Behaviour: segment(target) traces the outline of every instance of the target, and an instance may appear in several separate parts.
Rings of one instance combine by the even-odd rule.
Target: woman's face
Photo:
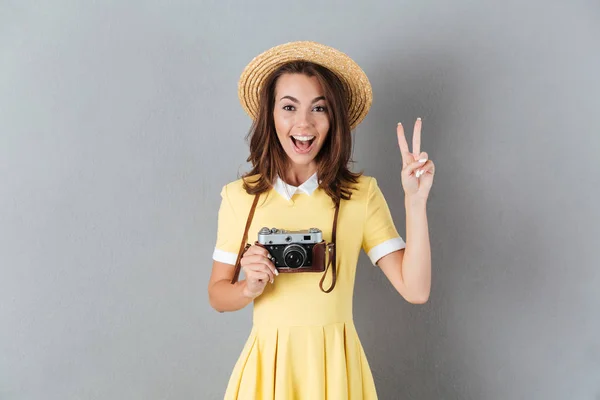
[[[322,89],[316,77],[309,77],[303,74],[284,74],[278,78],[275,89],[275,104],[273,113],[275,128],[280,142],[287,155],[293,164],[307,166],[314,164],[314,160],[321,148],[328,134],[330,124],[327,109],[327,103],[324,97]]]

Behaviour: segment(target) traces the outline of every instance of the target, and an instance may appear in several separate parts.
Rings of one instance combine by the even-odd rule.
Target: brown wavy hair
[[[278,78],[285,74],[303,74],[309,77],[316,77],[322,87],[326,100],[330,126],[328,136],[316,157],[319,185],[336,204],[342,199],[350,200],[354,185],[363,172],[352,173],[347,166],[351,163],[352,143],[351,130],[349,125],[347,95],[341,80],[327,68],[314,63],[303,61],[294,61],[282,65],[267,78],[261,90],[258,115],[245,139],[249,142],[250,154],[247,160],[252,166],[251,170],[242,176],[246,192],[253,195],[263,193],[271,189],[276,176],[284,177],[290,161],[279,141],[275,128],[273,113],[275,104],[275,89]],[[254,176],[254,180],[248,179]]]

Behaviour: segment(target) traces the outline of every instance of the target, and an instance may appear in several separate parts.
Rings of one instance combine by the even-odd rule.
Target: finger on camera
[[[259,257],[256,261],[256,264],[260,264],[264,265],[269,269],[271,273],[277,276],[279,273],[274,264],[270,259],[267,259],[261,256],[256,256]]]
[[[250,255],[244,255],[240,261],[240,264],[243,266],[253,264],[267,264],[271,263],[270,259],[262,255],[256,254],[252,254]]]
[[[273,273],[273,269],[270,264],[273,264],[266,260],[265,261],[251,262],[248,263],[241,267],[245,272],[251,271],[260,271],[268,273]]]
[[[255,258],[250,258],[254,256],[263,257],[264,257],[269,260],[269,265],[276,275],[278,274],[272,261],[273,259],[270,253],[264,248],[260,246],[256,245],[249,247],[249,250],[253,248],[253,250],[249,252],[247,251],[242,258],[243,261],[245,259],[243,258],[254,260],[258,260]]]
[[[262,255],[256,254],[252,254],[250,255],[245,255],[242,259],[241,261],[242,265],[255,264],[269,262],[271,261],[266,257]]]
[[[261,256],[251,256],[244,262],[243,266],[247,266],[254,265],[259,266],[263,266],[270,271],[273,275],[278,275],[279,273],[273,263],[273,262]],[[252,257],[256,257],[257,258],[252,258]],[[251,268],[254,269],[256,268]],[[264,268],[259,268],[262,269]]]

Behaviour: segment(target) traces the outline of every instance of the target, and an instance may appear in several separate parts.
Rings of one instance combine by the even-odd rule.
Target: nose
[[[297,113],[297,117],[296,124],[300,127],[304,127],[311,126],[313,122],[313,116],[311,112],[311,110],[306,110],[308,111]]]

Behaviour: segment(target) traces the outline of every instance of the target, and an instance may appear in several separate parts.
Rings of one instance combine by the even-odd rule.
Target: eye
[[[326,111],[326,107],[324,106],[315,106],[313,110],[317,111],[318,112],[324,112]]]
[[[283,108],[283,110],[289,111],[293,111],[294,110],[294,106],[290,105],[285,105]]]

